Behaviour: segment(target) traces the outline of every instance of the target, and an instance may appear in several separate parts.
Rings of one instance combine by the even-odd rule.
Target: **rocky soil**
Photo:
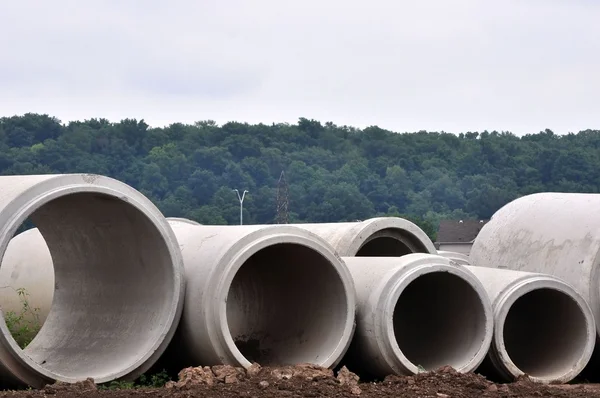
[[[343,368],[335,375],[333,371],[310,365],[302,365],[290,367],[262,368],[258,365],[253,365],[249,370],[227,366],[201,367],[183,369],[179,374],[179,381],[169,382],[164,388],[144,388],[106,389],[96,386],[92,380],[73,384],[56,383],[40,390],[0,391],[0,397],[26,398],[49,397],[83,398],[168,397],[182,398],[201,397],[213,398],[254,397],[286,397],[290,398],[337,397],[353,398],[380,397],[430,397],[434,398],[461,397],[596,397],[600,397],[600,386],[595,384],[561,385],[545,385],[535,384],[525,377],[513,383],[507,384],[495,384],[476,374],[460,374],[449,368],[443,368],[437,371],[408,377],[388,376],[384,381],[373,383],[361,383],[356,375]]]

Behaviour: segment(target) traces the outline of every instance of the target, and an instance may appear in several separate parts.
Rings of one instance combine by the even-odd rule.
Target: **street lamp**
[[[237,194],[238,198],[240,202],[240,225],[244,224],[243,223],[243,203],[245,196],[245,194],[249,192],[250,191],[244,190],[242,195],[240,197],[239,191],[236,189],[232,190],[235,191]]]

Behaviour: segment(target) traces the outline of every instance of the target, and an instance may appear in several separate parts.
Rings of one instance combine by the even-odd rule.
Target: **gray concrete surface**
[[[470,261],[469,256],[462,253],[452,251],[438,250],[437,253],[439,255],[449,259],[454,262],[461,265],[471,265]]]
[[[555,276],[573,286],[575,290],[585,298],[591,307],[596,321],[596,333],[600,338],[600,194],[556,193],[539,193],[518,198],[499,209],[482,229],[475,240],[470,256],[471,265],[543,273]]]
[[[103,176],[84,174],[65,175],[0,176],[0,257],[4,257],[9,242],[22,222],[30,218],[39,229],[51,254],[54,271],[53,302],[44,325],[33,341],[22,351],[16,344],[2,318],[0,325],[0,379],[4,385],[24,384],[36,387],[55,380],[72,382],[91,377],[98,383],[121,379],[131,380],[145,372],[161,355],[172,338],[182,312],[185,283],[181,256],[176,239],[167,221],[153,204],[139,192],[123,183]],[[40,247],[23,245],[21,255],[30,259],[30,251]],[[34,267],[20,272],[35,274],[35,263],[26,263]],[[42,289],[47,289],[49,280],[42,280]],[[32,279],[32,291],[37,289]],[[46,292],[41,297],[50,297]]]
[[[382,217],[365,220],[360,222],[290,224],[307,230],[320,236],[333,246],[340,256],[382,256],[395,257],[416,252],[436,254],[436,250],[433,243],[423,230],[413,223],[405,219],[394,217]]]
[[[595,346],[595,325],[591,309],[585,300],[569,285],[555,277],[541,274],[471,266],[466,266],[482,283],[492,303],[494,314],[494,336],[489,353],[481,369],[482,373],[511,382],[517,377],[527,373],[535,382],[550,383],[565,383],[570,381],[582,371],[590,360]]]
[[[489,350],[493,332],[493,319],[490,301],[482,285],[471,272],[443,257],[429,254],[415,253],[398,258],[386,257],[343,257],[351,273],[357,290],[357,329],[348,357],[354,368],[380,378],[392,374],[408,375],[418,373],[421,367],[428,371],[449,365],[461,372],[469,372],[478,367]]]
[[[174,222],[178,222],[185,223],[193,225],[203,225],[195,221],[186,218],[176,217],[167,217],[166,219],[170,222],[168,223]]]
[[[172,358],[198,365],[228,364],[247,367],[255,361],[264,366],[311,363],[327,367],[334,367],[345,354],[354,333],[355,313],[355,291],[352,278],[345,264],[324,240],[302,229],[283,225],[262,226],[258,225],[238,226],[198,226],[173,219],[170,223],[179,242],[185,265],[187,282],[185,306],[177,338],[170,350],[176,353]]]

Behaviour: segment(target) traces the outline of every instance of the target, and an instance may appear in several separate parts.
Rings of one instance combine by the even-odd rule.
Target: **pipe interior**
[[[480,349],[486,335],[486,321],[485,308],[475,288],[459,276],[445,272],[433,272],[418,277],[403,290],[395,306],[393,317],[393,324],[396,341],[400,349],[408,360],[416,366],[420,366],[429,371],[448,365],[458,370],[470,363]]]
[[[514,364],[522,371],[532,377],[549,378],[559,377],[572,370],[581,358],[588,342],[586,318],[576,301],[565,293],[549,288],[544,288],[529,292],[516,300],[511,307],[504,322],[503,335],[506,352]]]
[[[54,271],[51,256],[46,243],[38,229],[34,227],[18,234],[11,239],[2,258],[0,269],[0,302],[6,323],[9,327],[15,339],[20,345],[25,344],[33,339],[45,321],[51,306],[54,290]]]
[[[114,197],[95,193],[75,193],[55,199],[36,210],[31,216],[43,237],[51,254],[55,278],[53,301],[47,319],[33,341],[22,351],[42,367],[55,375],[73,378],[103,378],[128,369],[149,353],[161,338],[162,327],[172,302],[173,277],[170,264],[171,260],[168,248],[161,234],[146,216],[130,204]]]
[[[397,257],[416,252],[427,253],[426,249],[418,239],[402,230],[394,228],[390,228],[378,231],[370,236],[360,248],[356,254],[357,257],[376,257],[380,256],[391,257]]]
[[[287,365],[308,362],[318,364],[323,363],[338,346],[344,333],[348,315],[346,291],[340,275],[328,259],[309,247],[290,243],[282,243],[266,247],[251,256],[241,267],[235,276],[230,288],[227,301],[227,319],[230,333],[237,347],[244,357],[251,362],[257,362],[264,366]]]

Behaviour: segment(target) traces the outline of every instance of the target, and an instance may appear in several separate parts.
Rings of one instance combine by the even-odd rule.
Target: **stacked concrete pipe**
[[[600,338],[600,194],[560,193],[538,193],[518,198],[499,209],[482,229],[475,240],[470,255],[472,264],[478,266],[534,272],[552,275],[571,285],[590,304],[596,323],[596,337]],[[596,367],[600,362],[600,345],[596,343],[596,351],[592,361]]]
[[[33,260],[50,253],[54,272],[54,285],[47,285],[52,280],[32,280],[31,291],[37,291],[37,282],[44,289],[54,290],[53,295],[45,291],[38,299],[53,301],[41,330],[23,351],[16,343],[6,325],[3,314],[0,323],[0,377],[4,385],[29,385],[35,387],[54,381],[74,382],[91,377],[98,383],[119,379],[132,380],[145,372],[162,354],[174,333],[182,312],[185,283],[181,256],[176,239],[166,220],[155,206],[139,192],[119,181],[98,175],[72,174],[64,175],[0,176],[0,257],[10,262],[15,256],[5,255],[9,242],[21,224],[29,217],[36,225],[48,251],[35,253]],[[31,246],[20,246],[21,256],[27,256],[40,247],[35,243]],[[32,272],[13,269],[10,274],[19,283],[19,272]]]
[[[187,284],[184,310],[177,338],[170,351],[176,354],[169,356],[180,361],[180,365],[210,365],[225,364],[248,367],[255,361],[263,365],[283,365],[310,363],[326,367],[334,367],[346,352],[354,333],[356,300],[354,284],[346,265],[324,240],[305,230],[290,226],[198,226],[182,220],[169,220],[179,242],[185,265]]]
[[[356,335],[348,355],[350,366],[364,374],[381,377],[391,374],[409,375],[418,373],[423,370],[430,371],[449,365],[461,372],[468,372],[478,368],[490,348],[493,330],[493,322],[491,306],[483,286],[471,272],[462,266],[451,264],[448,259],[435,255],[416,253],[396,258],[386,257],[343,257],[356,284],[358,305]]]
[[[292,224],[295,226],[311,232],[326,240],[341,257],[367,256],[372,257],[378,256],[397,257],[412,253],[427,253],[436,254],[436,248],[424,231],[415,224],[405,219],[394,217],[378,217],[359,222]]]
[[[466,255],[461,253],[450,251],[439,251],[438,249],[437,254],[444,257],[445,257],[458,264],[463,265],[471,265],[469,257]]]
[[[570,381],[582,371],[590,360],[595,344],[595,326],[592,311],[586,301],[569,285],[555,277],[542,274],[469,266],[465,267],[482,282],[491,301],[494,315],[494,336],[489,353],[480,371],[488,376],[504,381],[512,381],[525,373],[534,381],[544,383],[565,383]]]

